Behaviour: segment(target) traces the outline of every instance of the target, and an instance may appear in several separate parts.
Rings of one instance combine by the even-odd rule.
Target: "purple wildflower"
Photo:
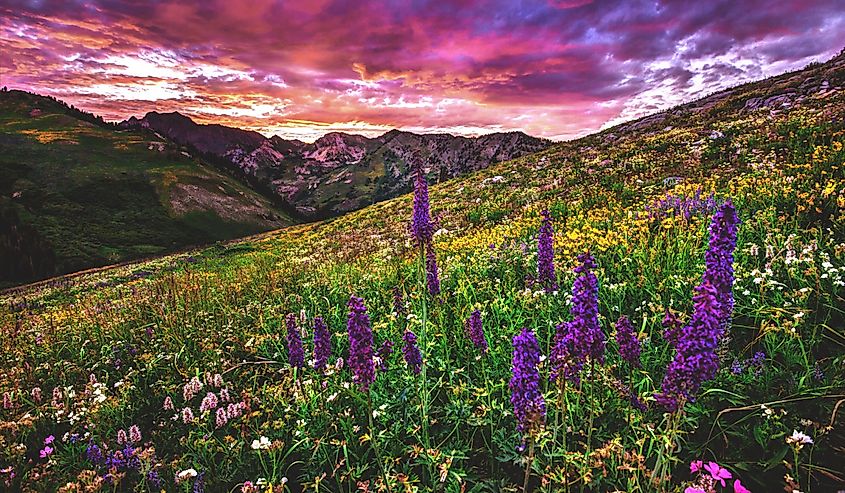
[[[304,350],[300,332],[297,323],[297,318],[295,314],[291,313],[286,316],[288,355],[289,362],[292,367],[301,368],[305,367],[304,358]]]
[[[693,315],[689,323],[680,330],[675,346],[676,355],[667,368],[662,385],[661,392],[655,395],[656,401],[672,413],[681,407],[684,400],[693,400],[702,383],[713,378],[718,368],[718,357],[715,352],[723,331],[720,326],[720,312],[715,290],[709,282],[705,281],[696,288]]]
[[[436,256],[432,245],[430,242],[426,248],[426,278],[428,290],[431,296],[437,296],[440,292],[440,283]]]
[[[710,283],[716,291],[716,298],[719,304],[718,316],[720,326],[723,330],[728,327],[733,310],[734,301],[732,288],[734,279],[733,258],[736,242],[737,229],[739,223],[733,203],[728,199],[713,216],[710,228],[710,236],[708,249],[705,255],[705,271],[702,280]]]
[[[543,218],[538,237],[538,281],[544,288],[546,292],[550,292],[554,291],[558,288],[555,275],[554,256],[554,231],[550,214],[548,210],[543,210],[542,213]]]
[[[466,321],[465,326],[468,336],[471,341],[482,353],[486,353],[488,350],[488,343],[484,333],[481,314],[480,310],[476,309],[472,313],[468,320]]]
[[[204,480],[205,472],[200,472],[196,477],[193,484],[192,493],[204,493],[204,486],[205,482]]]
[[[572,307],[570,311],[573,320],[568,324],[567,330],[571,333],[570,339],[566,342],[570,344],[570,357],[576,362],[576,366],[581,365],[589,358],[598,363],[604,363],[604,350],[606,342],[604,334],[599,325],[599,293],[598,280],[591,270],[596,268],[596,260],[588,253],[584,253],[578,256],[579,265],[574,270],[577,276],[572,286]]]
[[[617,333],[616,338],[619,348],[620,356],[633,367],[640,367],[640,353],[641,351],[640,342],[629,319],[623,315],[618,320],[616,324]]]
[[[419,349],[417,345],[417,336],[412,331],[408,330],[404,334],[403,339],[404,343],[402,349],[405,361],[414,374],[420,374],[422,363],[422,357]]]
[[[314,368],[321,371],[326,368],[331,352],[331,335],[327,328],[326,324],[321,316],[314,317],[314,333],[313,337],[314,349]]]
[[[417,165],[415,172],[413,204],[413,214],[410,229],[411,235],[417,245],[421,247],[424,247],[430,244],[434,233],[434,224],[430,215],[430,209],[428,189],[428,185],[421,166]]]
[[[348,302],[349,311],[347,326],[350,344],[348,363],[353,373],[353,381],[362,387],[363,392],[367,392],[370,386],[375,379],[375,373],[373,357],[373,335],[370,320],[367,314],[367,310],[362,299],[353,295]]]
[[[212,392],[208,392],[201,402],[200,408],[200,412],[212,411],[217,408],[219,403],[216,395]]]
[[[227,424],[228,420],[228,413],[227,408],[221,407],[217,409],[215,417],[215,422],[216,428],[222,428]]]
[[[579,381],[579,376],[580,372],[583,367],[583,359],[576,354],[576,348],[570,322],[561,322],[555,328],[555,336],[550,353],[550,361],[551,367],[550,380],[554,381],[560,376],[577,384]]]
[[[383,372],[388,370],[388,357],[392,354],[394,350],[394,346],[393,342],[389,340],[385,340],[380,347],[378,351],[378,357],[380,361],[379,370]]]
[[[519,335],[514,336],[513,343],[512,377],[509,384],[511,392],[511,402],[513,406],[518,430],[524,436],[533,434],[543,425],[546,411],[545,404],[540,387],[540,378],[538,367],[540,360],[540,354],[539,345],[533,332],[524,327]]]
[[[664,330],[663,336],[665,340],[674,346],[677,344],[678,339],[682,325],[683,325],[676,315],[667,308],[662,322]]]
[[[402,290],[399,286],[395,286],[393,290],[393,306],[394,312],[397,316],[405,314],[405,308]]]
[[[103,462],[104,458],[103,452],[97,444],[90,442],[86,450],[86,457],[88,461],[95,465],[99,465]]]

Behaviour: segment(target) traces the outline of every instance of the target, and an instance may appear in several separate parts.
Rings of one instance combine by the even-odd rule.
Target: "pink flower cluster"
[[[702,460],[697,460],[690,463],[690,473],[699,475],[695,481],[683,491],[686,493],[715,493],[717,484],[723,488],[727,487],[727,480],[733,479],[731,472],[712,461],[705,464]],[[742,483],[738,478],[733,481],[733,493],[752,493]]]

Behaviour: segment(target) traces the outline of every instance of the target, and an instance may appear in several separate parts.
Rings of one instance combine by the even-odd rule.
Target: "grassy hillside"
[[[118,130],[72,110],[53,100],[19,91],[0,91],[0,257],[0,286],[166,252],[192,245],[233,238],[293,223],[275,210],[269,202],[233,179],[181,153],[179,149],[151,134]]]
[[[679,491],[710,476],[689,473],[692,461],[717,462],[733,476],[720,491],[743,491],[732,484],[736,477],[751,491],[832,491],[843,486],[845,438],[840,405],[845,397],[845,233],[842,219],[845,212],[845,56],[826,64],[743,87],[432,187],[431,204],[440,228],[434,239],[442,292],[428,296],[417,253],[408,236],[412,197],[402,196],[326,222],[294,226],[247,241],[104,271],[4,296],[1,388],[9,405],[0,412],[0,470],[17,474],[7,484],[43,489],[70,481],[80,486],[110,482],[124,489],[151,490],[159,477],[168,490],[204,485],[214,490],[264,491],[268,484],[293,491],[420,491],[521,491],[527,468],[529,491]],[[693,312],[693,288],[701,281],[713,204],[705,199],[712,193],[717,203],[731,198],[740,219],[735,257],[734,308],[730,328],[718,351],[720,370],[679,412],[668,413],[654,399],[674,352],[660,325],[668,309],[687,323]],[[571,319],[575,257],[587,250],[596,256],[600,327],[609,340],[604,363],[588,365],[577,384],[540,384],[547,411],[545,422],[524,450],[510,399],[512,339],[524,326],[536,332],[540,351],[548,356],[557,324]],[[395,344],[367,394],[352,380],[346,324],[350,294],[364,299],[378,349],[388,340]],[[551,211],[559,291],[547,292],[531,282],[537,271],[537,236],[543,208]],[[633,367],[619,358],[614,321],[627,315],[642,344],[641,367]],[[313,316],[327,322],[334,350],[326,372],[311,369]],[[305,332],[306,368],[292,369],[286,315]],[[403,335],[409,329],[418,335],[426,372],[416,375],[403,360]],[[480,308],[490,351],[481,354],[467,338],[463,322]],[[135,424],[142,437],[128,448],[117,441]],[[790,441],[793,431],[805,433],[814,444]],[[541,382],[548,382],[548,359],[540,363]],[[47,437],[57,437],[49,454],[43,453]],[[646,407],[633,407],[632,395]]]

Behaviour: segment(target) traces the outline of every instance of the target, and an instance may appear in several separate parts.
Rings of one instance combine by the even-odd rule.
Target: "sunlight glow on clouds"
[[[268,0],[57,1],[9,1],[0,6],[0,66],[3,85],[51,95],[115,121],[152,111],[180,111],[203,123],[220,123],[310,141],[331,130],[377,135],[393,128],[423,132],[443,131],[467,135],[513,130],[556,139],[570,138],[698,98],[725,87],[771,75],[830,58],[843,48],[845,13],[840,0],[766,2],[718,0],[694,3],[678,1],[500,0],[347,2],[338,0],[287,2]]]

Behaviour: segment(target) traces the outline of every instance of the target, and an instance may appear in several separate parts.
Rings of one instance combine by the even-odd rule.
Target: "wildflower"
[[[254,439],[250,447],[254,450],[269,449],[273,443],[265,436],[261,436],[260,439]]]
[[[190,400],[201,391],[203,385],[198,377],[194,376],[191,379],[183,388],[183,397],[186,402]]]
[[[739,479],[736,479],[733,484],[734,493],[750,493],[752,492],[742,485]]]
[[[511,391],[511,401],[517,422],[517,429],[523,436],[533,434],[543,425],[546,411],[545,404],[540,387],[540,378],[538,367],[540,360],[540,352],[538,343],[534,333],[527,328],[523,328],[520,334],[513,337],[512,377],[509,383],[509,387]]]
[[[403,338],[404,344],[402,349],[405,361],[408,366],[414,374],[419,374],[421,370],[422,358],[420,351],[417,345],[417,336],[411,331],[409,330],[405,332]]]
[[[727,469],[723,468],[716,463],[711,461],[704,465],[703,469],[710,474],[714,481],[721,483],[722,487],[726,486],[725,479],[731,479],[732,477],[731,473]]]
[[[556,335],[555,346],[552,351],[553,363],[556,367],[556,373],[566,367],[566,377],[573,380],[577,378],[584,363],[588,358],[599,363],[603,363],[606,340],[599,324],[598,315],[598,280],[591,270],[596,267],[595,260],[588,252],[578,256],[579,264],[574,270],[577,276],[573,284],[572,293],[572,307],[570,311],[573,316],[573,320],[559,327]]]
[[[825,378],[825,374],[820,365],[818,361],[816,361],[814,365],[813,372],[813,378],[817,381],[823,381]]]
[[[672,413],[678,409],[684,399],[692,400],[703,382],[714,377],[718,368],[718,357],[715,352],[722,332],[719,317],[719,305],[716,299],[716,291],[709,282],[705,281],[695,289],[694,312],[691,321],[679,331],[675,346],[676,354],[667,368],[662,385],[662,391],[655,395],[656,401]]]
[[[86,447],[86,457],[88,461],[96,465],[98,465],[102,463],[104,459],[103,453],[99,446],[92,442]]]
[[[121,429],[120,429],[117,434],[117,443],[121,445],[125,444],[127,441],[127,435],[125,430]]]
[[[628,318],[623,315],[618,320],[616,324],[617,333],[616,338],[619,347],[620,357],[634,367],[640,366],[640,355],[641,349],[639,340],[634,332],[633,327]]]
[[[538,237],[538,281],[544,288],[546,292],[551,292],[557,290],[554,261],[554,231],[550,214],[548,210],[543,210],[542,213],[543,218]]]
[[[129,438],[132,443],[137,444],[141,442],[142,438],[140,430],[137,425],[133,424],[129,430]]]
[[[226,408],[221,407],[216,410],[215,421],[216,428],[221,428],[227,424],[228,420],[228,416]]]
[[[403,295],[401,288],[398,285],[393,288],[393,298],[394,296],[393,305],[393,310],[396,315],[400,316],[404,314],[405,310]]]
[[[219,374],[215,374],[212,380],[212,382],[213,386],[219,389],[220,388],[224,386],[223,376],[218,373]]]
[[[194,415],[190,407],[185,407],[182,411],[182,417],[183,423],[188,424],[194,421]]]
[[[149,484],[157,488],[161,487],[162,480],[159,474],[156,470],[152,469],[147,472],[146,479]]]
[[[379,360],[379,371],[387,371],[388,367],[388,360],[389,356],[393,353],[394,349],[393,350],[394,345],[392,341],[388,340],[385,340],[380,347],[377,353]]]
[[[801,432],[794,430],[791,436],[786,437],[786,443],[792,447],[797,451],[800,451],[803,447],[805,445],[814,443],[811,437]]]
[[[3,395],[3,408],[6,410],[11,409],[12,405],[12,401],[11,394],[8,392],[4,392]]]
[[[676,315],[668,309],[666,309],[664,317],[662,321],[662,325],[664,329],[663,336],[666,341],[675,346],[677,342],[682,324]]]
[[[560,376],[566,379],[577,383],[579,380],[579,374],[583,366],[583,362],[580,358],[576,357],[572,331],[570,322],[563,322],[555,326],[555,337],[549,356],[551,367],[550,380],[554,381]]]
[[[314,368],[321,371],[326,368],[331,352],[331,336],[325,323],[321,316],[315,316],[313,325],[314,333],[313,337],[314,351]]]
[[[700,471],[703,467],[703,461],[701,460],[697,460],[690,463],[690,472],[692,473],[696,473]]]
[[[352,295],[348,304],[350,311],[348,315],[347,329],[350,341],[349,358],[348,362],[353,374],[353,381],[359,385],[364,392],[368,392],[370,386],[375,379],[375,373],[373,357],[373,334],[366,308],[362,299]]]
[[[241,493],[257,493],[260,491],[259,490],[252,481],[246,481],[242,484],[241,489]]]
[[[440,292],[440,283],[436,256],[431,243],[430,242],[426,248],[426,278],[428,290],[431,296],[437,296]]]
[[[31,391],[31,396],[34,402],[36,403],[40,403],[42,399],[42,392],[40,387],[34,387]]]
[[[482,353],[486,353],[488,350],[488,345],[483,328],[481,314],[480,310],[476,309],[472,313],[470,317],[465,324],[466,331],[470,340]]]
[[[191,468],[181,471],[176,474],[176,483],[180,483],[192,478],[195,478],[198,474],[196,470]]]
[[[297,324],[296,315],[292,313],[289,313],[286,318],[287,332],[288,356],[289,362],[292,367],[303,368],[305,364],[304,361],[304,351],[300,332]]]
[[[44,439],[44,445],[49,445],[53,443],[55,439],[54,435],[50,435]]]
[[[163,405],[163,409],[167,411],[171,411],[174,410],[174,405],[170,396],[167,396],[164,401]]]
[[[716,292],[717,308],[719,326],[723,330],[727,328],[732,314],[734,305],[733,290],[734,273],[733,264],[737,230],[739,222],[735,209],[731,201],[727,200],[712,217],[708,250],[705,255],[705,270],[702,281],[711,283]]]
[[[415,171],[413,205],[413,214],[410,229],[411,235],[417,245],[423,247],[430,244],[435,227],[430,215],[430,209],[428,189],[428,185],[421,166],[417,165]]]
[[[216,395],[212,392],[208,392],[201,402],[200,408],[200,412],[212,411],[218,407],[218,400]]]

